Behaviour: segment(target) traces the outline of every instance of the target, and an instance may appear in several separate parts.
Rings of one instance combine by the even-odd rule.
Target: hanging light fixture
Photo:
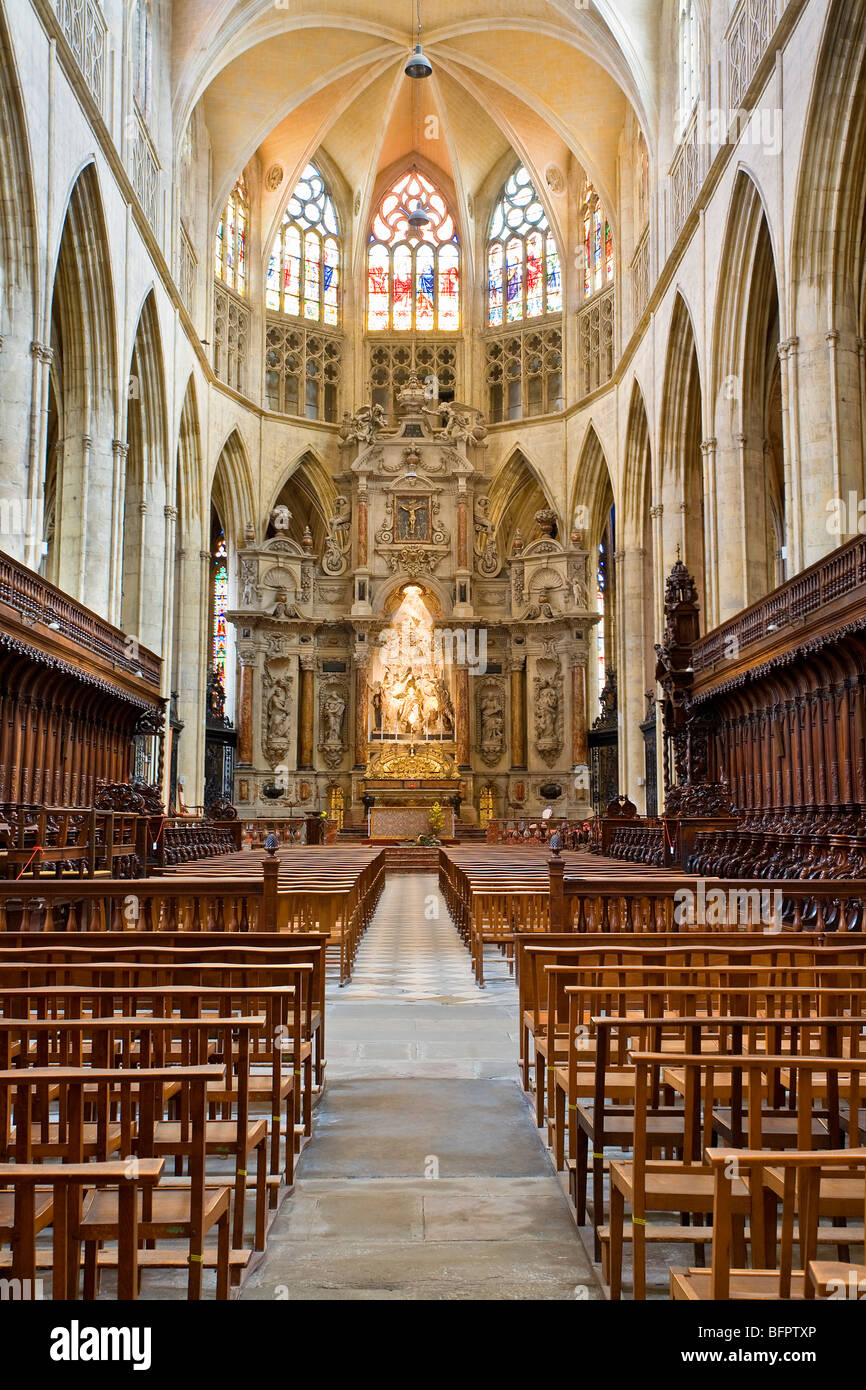
[[[417,42],[404,69],[406,75],[413,79],[426,79],[432,74],[432,65],[423,52],[421,40],[421,27],[420,0],[417,0]]]
[[[430,219],[426,210],[421,201],[418,201],[413,209],[408,213],[407,220],[409,227],[416,231],[422,230],[429,225]]]

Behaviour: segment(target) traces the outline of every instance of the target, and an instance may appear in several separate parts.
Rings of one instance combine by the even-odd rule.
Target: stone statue
[[[268,699],[266,709],[266,733],[264,742],[266,754],[272,766],[281,761],[285,756],[288,750],[291,732],[291,693],[292,677],[286,676],[277,681]]]
[[[454,733],[455,725],[455,716],[450,693],[445,678],[441,674],[436,677],[436,691],[439,708],[442,732],[445,734]]]
[[[530,606],[525,615],[526,618],[532,620],[549,620],[554,618],[555,616],[547,590],[542,590],[536,602]]]
[[[534,707],[536,746],[540,757],[549,764],[553,763],[562,750],[562,728],[561,673],[549,659],[539,662],[540,671],[534,677]]]
[[[482,412],[476,407],[459,403],[447,401],[439,404],[435,409],[425,407],[425,413],[439,417],[444,423],[438,431],[434,431],[435,437],[454,444],[460,442],[479,445],[486,439],[487,431]]]
[[[241,581],[242,585],[241,600],[241,607],[251,607],[256,596],[256,566],[254,562],[248,561],[241,561]]]
[[[348,498],[341,493],[336,500],[334,513],[329,519],[322,564],[323,571],[332,575],[340,575],[348,568],[348,556],[351,544],[350,524],[351,510]]]
[[[331,743],[340,742],[342,738],[342,726],[346,703],[338,690],[333,689],[326,695],[323,705],[325,724],[324,734],[326,742]]]
[[[387,428],[387,417],[383,406],[379,403],[361,405],[353,415],[345,411],[339,430],[341,447],[349,447],[354,444],[369,445],[376,436]]]
[[[496,543],[495,527],[489,516],[489,499],[485,494],[476,498],[474,514],[474,529],[475,533],[474,546],[477,570],[484,575],[492,576],[498,573],[500,568],[500,559]]]
[[[344,694],[338,686],[330,685],[323,690],[320,709],[321,717],[320,721],[321,735],[320,747],[325,761],[329,767],[337,767],[345,751],[344,722],[347,703]]]
[[[502,689],[496,684],[488,683],[482,689],[479,696],[478,706],[481,756],[489,766],[498,762],[504,750],[504,701]]]
[[[281,592],[272,612],[272,616],[276,618],[301,618],[302,615],[295,604],[289,603],[287,593]]]

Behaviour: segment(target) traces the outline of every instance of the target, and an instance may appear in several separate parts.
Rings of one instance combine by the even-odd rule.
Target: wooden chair
[[[607,1239],[611,1298],[621,1297],[625,1204],[630,1201],[634,1298],[644,1299],[646,1286],[645,1253],[648,1240],[665,1243],[691,1241],[691,1228],[647,1223],[647,1215],[679,1213],[706,1218],[712,1215],[713,1175],[701,1156],[712,1145],[718,1096],[715,1080],[722,1068],[734,1078],[732,1097],[743,1135],[743,1148],[757,1152],[768,1147],[763,1141],[767,1098],[775,1105],[783,1073],[796,1081],[789,1093],[797,1124],[790,1142],[803,1152],[813,1151],[817,1123],[827,1140],[839,1130],[838,1117],[843,1102],[852,1116],[861,1113],[861,1079],[866,1077],[866,1062],[860,1060],[770,1054],[717,1057],[656,1052],[632,1054],[635,1067],[635,1123],[633,1160],[610,1162],[610,1227],[599,1232],[603,1246]],[[684,1074],[683,1103],[685,1110],[683,1160],[675,1162],[649,1160],[646,1121],[652,1089],[669,1066]],[[817,1075],[828,1094],[830,1115],[826,1122],[815,1118],[813,1078]],[[749,1213],[748,1190],[744,1183],[735,1183],[732,1196],[733,1211],[741,1226]],[[764,1215],[752,1213],[752,1239],[760,1250],[765,1249]],[[835,1227],[837,1243],[848,1244],[852,1238]],[[743,1236],[738,1236],[738,1250],[744,1258]]]
[[[778,1154],[774,1152],[723,1148],[707,1150],[706,1157],[714,1178],[712,1255],[710,1270],[673,1267],[670,1272],[671,1298],[686,1301],[770,1300],[814,1297],[824,1273],[815,1263],[816,1248],[831,1234],[819,1226],[820,1183],[841,1171],[851,1179],[856,1173],[862,1202],[866,1169],[866,1149]],[[764,1201],[767,1172],[771,1170],[781,1182],[783,1196],[779,1263],[766,1266],[752,1240],[752,1268],[733,1268],[733,1187],[747,1174],[754,1226],[758,1224],[757,1214]],[[799,1268],[794,1266],[794,1239],[799,1240]]]
[[[80,1235],[79,1210],[91,1188],[117,1189],[118,1299],[131,1300],[138,1297],[139,1211],[141,1193],[159,1183],[163,1168],[163,1159],[74,1164],[0,1164],[0,1187],[12,1190],[0,1192],[0,1202],[12,1208],[10,1225],[0,1218],[0,1241],[13,1244],[9,1258],[0,1253],[0,1266],[32,1290],[36,1286],[38,1270],[42,1267],[35,1237],[48,1225],[52,1225],[52,1298],[65,1301],[76,1285]]]

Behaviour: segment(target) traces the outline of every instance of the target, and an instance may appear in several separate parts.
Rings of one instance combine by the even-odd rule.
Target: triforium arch
[[[71,594],[106,617],[112,612],[111,567],[105,563],[107,543],[115,558],[119,552],[122,511],[123,445],[116,430],[116,347],[114,301],[107,230],[95,167],[89,163],[77,177],[68,202],[54,275],[51,315],[51,361],[44,463],[46,521],[50,536],[45,563],[46,574]]]
[[[135,335],[127,380],[126,457],[121,555],[121,579],[120,626],[152,649],[159,649],[161,642],[162,593],[166,522],[168,459],[165,412],[166,386],[160,332],[155,297],[152,289],[144,300]]]
[[[497,535],[500,554],[506,556],[511,554],[517,541],[518,547],[534,539],[538,530],[536,515],[544,509],[555,509],[539,472],[530,461],[519,445],[510,453],[496,473],[488,489],[489,515]],[[557,526],[562,524],[558,518]]]
[[[37,280],[37,237],[26,121],[15,61],[7,33],[5,16],[0,12],[0,301],[3,305],[3,350],[0,354],[0,396],[7,409],[3,430],[3,451],[0,460],[0,498],[7,500],[27,498],[29,512],[1,520],[0,548],[19,557],[34,568],[38,566],[38,553],[44,530],[39,504],[42,488],[39,430],[43,415],[50,344],[41,342]],[[31,402],[41,407],[31,411]]]
[[[866,489],[866,375],[863,352],[866,275],[866,33],[861,6],[833,0],[829,7],[815,72],[797,182],[791,246],[790,312],[796,335],[783,343],[784,398],[798,404],[790,409],[789,446],[794,511],[792,572],[814,562],[847,537],[827,525],[834,498],[847,501],[850,490],[860,497]]]
[[[642,809],[652,812],[653,789],[657,782],[654,737],[646,741],[641,726],[648,719],[647,696],[655,691],[655,656],[653,644],[659,625],[657,616],[661,600],[662,581],[653,556],[661,541],[657,533],[660,517],[652,503],[652,457],[648,417],[641,387],[635,378],[632,388],[627,420],[619,518],[619,562],[617,570],[617,605],[619,640],[619,699],[621,712],[619,756],[621,789]]]
[[[706,496],[703,463],[702,390],[695,335],[690,313],[682,294],[677,293],[671,320],[665,369],[660,430],[660,455],[661,557],[662,571],[667,574],[679,554],[694,577],[697,586],[704,630],[714,622],[716,608],[712,587],[712,572],[706,535],[711,532],[711,499]]]
[[[789,543],[788,496],[783,435],[781,364],[779,359],[780,301],[771,236],[760,192],[750,176],[742,170],[737,175],[730,205],[724,257],[731,270],[721,281],[715,324],[712,392],[714,411],[714,436],[706,452],[707,466],[714,473],[715,537],[719,555],[729,560],[718,572],[720,618],[755,601],[784,580]]]
[[[281,531],[300,546],[318,555],[323,552],[329,524],[338,506],[338,488],[326,466],[314,450],[306,449],[291,467],[275,491],[272,503],[262,520],[267,539]]]

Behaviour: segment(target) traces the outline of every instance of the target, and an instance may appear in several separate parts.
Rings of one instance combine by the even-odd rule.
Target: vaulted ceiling
[[[431,79],[414,83],[402,73],[414,36],[415,6],[407,0],[357,0],[175,0],[172,8],[173,98],[178,136],[200,101],[211,139],[214,207],[221,205],[247,161],[258,151],[264,169],[279,162],[286,178],[266,215],[275,215],[302,167],[321,152],[344,182],[344,195],[363,226],[385,174],[414,156],[437,176],[456,201],[458,220],[471,223],[473,205],[493,196],[490,185],[506,175],[514,152],[528,165],[540,189],[550,164],[566,171],[572,156],[590,175],[607,207],[615,207],[618,143],[629,104],[650,137],[656,116],[658,79],[655,57],[659,0],[485,0],[422,0],[423,43],[435,70]]]

